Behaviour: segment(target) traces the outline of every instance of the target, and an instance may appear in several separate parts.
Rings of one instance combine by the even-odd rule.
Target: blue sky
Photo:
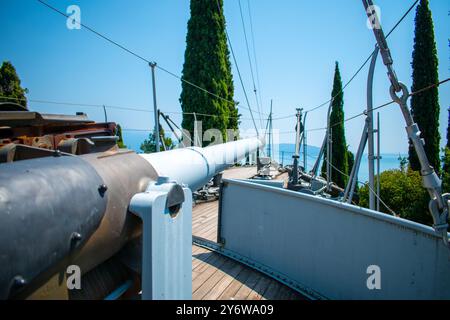
[[[263,102],[263,112],[268,112],[270,99],[274,99],[274,117],[294,114],[297,107],[310,108],[330,99],[335,61],[339,61],[344,83],[348,80],[374,48],[373,32],[366,27],[366,17],[360,0],[322,1],[290,0],[273,1],[265,0],[249,0],[251,4]],[[34,0],[0,0],[0,29],[2,33],[0,60],[10,60],[16,67],[25,87],[29,89],[29,99],[36,99],[135,107],[152,110],[151,75],[148,65],[85,30],[68,30],[65,19]],[[81,9],[81,21],[159,65],[177,74],[181,74],[185,48],[186,28],[189,17],[189,0],[46,0],[52,5],[64,12],[69,5],[78,5]],[[388,40],[399,79],[411,86],[411,57],[414,33],[414,10]],[[450,50],[448,42],[450,35],[450,0],[430,0],[430,6],[433,14],[439,62],[439,79],[448,78],[450,73]],[[225,0],[225,13],[230,36],[250,99],[251,107],[256,109],[252,91],[252,84],[237,0]],[[403,153],[407,151],[407,140],[401,113],[396,105],[381,109],[382,130],[381,147],[383,153]],[[178,100],[181,89],[180,81],[158,70],[157,75],[158,105],[163,112],[181,112]],[[365,109],[367,67],[344,92],[346,118]],[[153,127],[153,115],[149,113],[115,110],[109,109],[108,114],[109,120],[121,123],[124,128],[137,129],[148,129]],[[379,0],[375,3],[381,7],[381,22],[386,31],[392,27],[413,1]],[[94,120],[103,121],[103,110],[99,108],[30,103],[31,109],[42,112],[71,114],[83,110]],[[389,84],[384,67],[379,59],[374,84],[375,106],[389,101]],[[450,104],[450,83],[440,87],[441,123],[442,146],[445,144],[447,109]],[[346,123],[347,141],[353,151],[357,149],[364,121],[361,117]],[[308,125],[310,129],[325,126],[326,107],[309,114]],[[283,131],[293,131],[296,119],[292,118],[274,122],[274,128]],[[235,99],[244,104],[245,99],[232,62],[236,91]],[[320,145],[324,131],[314,131],[309,134],[309,144]],[[241,129],[252,128],[249,112],[241,108],[243,119]],[[280,142],[294,142],[294,134],[281,134]],[[248,24],[247,0],[241,0],[245,16]],[[178,124],[182,117],[177,114],[169,114]]]

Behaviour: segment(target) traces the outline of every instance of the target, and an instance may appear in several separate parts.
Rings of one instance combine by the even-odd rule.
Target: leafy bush
[[[443,160],[442,158],[443,164],[442,178],[443,184],[443,189],[444,193],[450,193],[450,148],[445,148],[444,153]]]
[[[145,153],[152,153],[156,152],[156,138],[154,132],[151,132],[148,139],[145,139],[143,143],[141,143],[140,149]],[[174,146],[172,139],[166,136],[163,128],[161,126],[160,128],[160,138],[161,140],[161,136],[164,140],[164,145],[166,146],[167,150],[171,150]],[[159,147],[160,151],[164,151],[164,147],[161,143]]]
[[[380,196],[384,203],[398,215],[403,218],[427,225],[432,225],[433,221],[428,209],[428,204],[430,199],[428,193],[422,184],[422,180],[419,171],[406,170],[391,170],[380,173]],[[367,184],[360,189],[360,206],[369,208],[369,190]],[[380,211],[390,214],[392,213],[380,202]],[[374,178],[377,182],[378,177]]]

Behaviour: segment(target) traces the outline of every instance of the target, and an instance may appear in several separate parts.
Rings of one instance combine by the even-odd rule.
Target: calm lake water
[[[278,161],[284,165],[288,164],[292,164],[292,156],[295,150],[294,144],[280,144],[274,148],[275,154],[278,154]],[[380,162],[380,172],[392,169],[399,169],[400,165],[399,156],[404,157],[408,156],[404,154],[381,154],[382,158]],[[315,162],[320,151],[320,148],[312,146],[308,146],[307,155],[307,169],[311,170]],[[364,154],[362,159],[358,176],[358,180],[362,182],[368,181],[368,158],[367,154]],[[301,166],[303,163],[303,156],[301,151],[301,156],[300,160]]]
[[[295,150],[294,144],[279,144],[274,147],[272,153],[276,153],[274,157],[276,161],[285,165],[288,164],[292,164],[292,155]],[[128,148],[137,152],[140,153],[140,145],[148,137],[148,133],[144,132],[123,132],[124,141]],[[400,167],[399,154],[382,154],[382,159],[380,162],[380,170],[381,172],[392,169],[397,169]],[[320,148],[312,146],[308,146],[307,168],[310,170],[314,164],[320,150]],[[362,182],[368,181],[368,161],[366,153],[362,159],[358,179]],[[407,157],[407,155],[402,154],[401,157]],[[301,163],[303,163],[303,159],[301,155]]]

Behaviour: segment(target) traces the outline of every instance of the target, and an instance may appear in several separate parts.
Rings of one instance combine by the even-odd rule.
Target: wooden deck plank
[[[251,292],[258,282],[259,280],[263,275],[260,273],[255,271],[250,274],[250,275],[246,280],[241,287],[236,293],[234,298],[237,300],[246,300]]]
[[[203,299],[205,295],[209,293],[222,279],[225,275],[228,272],[236,265],[233,260],[228,260],[220,267],[203,283],[194,291],[193,289],[193,299],[198,300],[199,300]]]
[[[209,208],[210,204],[210,202],[204,202],[202,203],[194,204],[193,207],[193,218],[201,216],[203,212]]]
[[[217,300],[220,296],[226,289],[235,279],[239,273],[243,270],[243,266],[239,263],[234,263],[234,266],[225,275],[216,285],[210,292],[203,297],[204,300]]]
[[[262,296],[265,300],[277,300],[278,294],[280,290],[283,285],[277,281],[273,279],[270,279],[270,283],[266,290]]]
[[[249,300],[261,300],[265,292],[270,284],[271,279],[267,277],[263,276],[264,277],[261,277],[256,285],[247,298]]]
[[[194,216],[193,225],[192,223],[193,229],[194,229],[200,225],[216,218],[214,214],[211,214],[216,211],[217,211],[217,208],[208,208],[209,212],[208,210],[207,213],[202,215],[203,216],[195,217]]]
[[[198,233],[199,233],[203,231],[205,226],[210,226],[216,224],[217,224],[218,219],[217,221],[218,215],[213,212],[211,212],[209,217],[207,217],[209,218],[201,221],[202,222],[198,222],[194,225],[193,226],[193,230],[194,230]]]
[[[199,216],[198,217],[196,212],[197,208],[193,208],[193,222],[192,226],[194,235],[195,234],[201,232],[204,225],[204,224],[209,223],[214,220],[217,225],[218,213],[218,206],[217,204],[214,206],[208,207],[206,211]],[[200,208],[198,210],[202,209],[204,208]]]
[[[217,257],[215,257],[205,264],[206,267],[200,271],[200,270],[196,271],[198,272],[194,279],[194,273],[193,276],[193,280],[192,287],[193,293],[217,271],[217,269],[227,262],[228,259],[219,255],[216,254]]]
[[[205,227],[205,230],[196,234],[195,235],[195,236],[206,239],[211,240],[215,242],[217,237],[213,235],[217,235],[217,227],[215,224],[211,224],[211,225]]]
[[[194,258],[192,262],[192,270],[201,271],[196,269],[200,266],[204,263],[208,261],[207,260],[212,258],[214,255],[214,253],[210,251],[208,252],[200,252],[194,256]]]
[[[218,227],[214,226],[210,228],[206,232],[201,235],[202,238],[215,242],[217,241],[217,228]]]
[[[198,225],[197,227],[193,228],[193,235],[197,236],[201,236],[205,234],[209,233],[211,228],[216,230],[217,232],[217,226],[218,222],[217,218],[216,218]]]
[[[300,300],[305,298],[293,290],[259,272],[221,255],[202,248],[193,259],[193,299],[199,299],[212,300],[216,299],[235,300],[258,300],[262,299],[277,300]]]
[[[204,202],[195,204],[194,206],[199,214],[202,212],[200,209],[206,209],[210,207],[215,205],[215,201],[210,201],[208,202]]]
[[[208,209],[212,207],[217,205],[216,202],[217,201],[207,201],[209,202],[204,202],[196,204],[194,207],[195,208],[196,208],[197,215],[201,214],[203,211],[200,209]]]
[[[243,269],[218,298],[220,300],[234,300],[234,295],[238,292],[242,285],[247,279],[250,275],[251,274],[251,270],[247,268],[243,268]]]
[[[207,253],[201,254],[200,257],[198,255],[199,262],[195,268],[193,268],[193,271],[200,273],[202,272],[212,265],[213,265],[217,262],[216,261],[222,256],[218,254],[213,252],[209,252]]]
[[[218,207],[218,205],[217,201],[213,201],[215,202],[199,204],[194,207],[193,208],[193,222],[200,222],[208,218],[209,216],[209,212],[214,209]]]
[[[193,234],[197,236],[198,236],[201,234],[205,234],[212,227],[216,229],[217,229],[217,226],[218,222],[217,217],[214,219],[212,219],[203,223],[198,225],[197,227],[193,228]],[[207,228],[208,228],[208,230],[204,230]]]
[[[250,178],[256,175],[257,171],[256,166],[253,166],[249,167],[237,167],[231,168],[225,171],[224,172],[222,177],[226,179],[243,179]]]
[[[193,260],[196,259],[196,255],[203,253],[206,253],[210,251],[206,249],[198,246],[194,246],[193,244],[192,249],[192,256]]]
[[[202,299],[211,300],[215,299],[226,300],[231,299],[235,300],[248,299],[252,300],[267,299],[283,299],[288,300],[301,299],[305,299],[303,296],[273,279],[240,263],[204,248],[194,245],[192,246],[192,255],[193,299]],[[216,241],[218,218],[218,201],[198,203],[193,209],[193,235],[201,237],[212,241]],[[241,167],[225,171],[223,178],[249,178],[256,173],[256,167]],[[285,178],[282,174],[279,179]]]
[[[193,207],[193,218],[200,217],[206,212],[212,208],[218,206],[218,201],[209,201],[211,202],[206,202],[198,204]]]
[[[198,235],[206,233],[211,227],[213,227],[217,228],[217,219],[218,218],[214,217],[213,218],[201,223],[194,227],[193,226],[193,231],[195,235]],[[204,230],[207,228],[208,228],[208,230]]]

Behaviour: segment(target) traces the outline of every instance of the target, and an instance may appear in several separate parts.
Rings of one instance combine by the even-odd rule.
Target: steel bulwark
[[[224,180],[220,213],[219,231],[222,249],[258,265],[262,265],[275,275],[283,275],[287,283],[294,282],[296,286],[330,299],[450,299],[450,253],[442,242],[441,235],[430,227],[406,220],[355,206],[292,191],[239,180]],[[368,282],[371,275],[368,271],[371,266],[380,267],[380,289],[369,288]]]

